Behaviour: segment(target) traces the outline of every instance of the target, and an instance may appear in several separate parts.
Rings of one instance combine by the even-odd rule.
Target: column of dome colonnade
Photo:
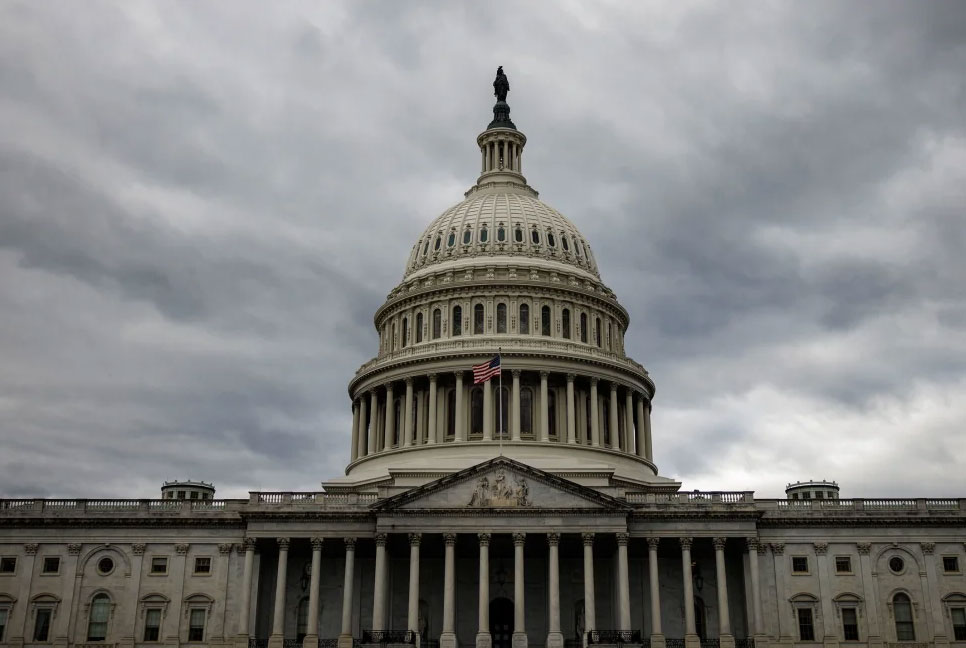
[[[357,537],[264,538],[260,541],[276,547],[280,555],[273,574],[263,574],[275,588],[269,646],[291,645],[284,632],[291,602],[286,600],[287,552],[295,541],[308,541],[312,551],[304,648],[318,648],[320,604],[340,606],[339,648],[348,648],[363,637],[376,643],[400,641],[407,643],[420,632],[419,604],[425,590],[438,587],[438,583],[420,583],[421,546],[426,538],[434,535],[443,545],[441,636],[420,638],[440,641],[440,646],[456,646],[456,549],[459,544],[462,556],[478,555],[476,646],[486,648],[492,645],[490,622],[492,546],[502,537],[504,547],[512,543],[513,585],[513,646],[523,648],[529,643],[528,624],[533,627],[533,613],[526,614],[526,579],[537,578],[547,586],[546,619],[538,625],[548,631],[538,642],[550,648],[563,648],[564,636],[561,621],[561,545],[569,538],[569,560],[584,563],[579,572],[583,590],[584,632],[593,634],[590,643],[614,643],[614,633],[620,633],[620,642],[627,643],[644,630],[645,616],[649,617],[651,648],[666,646],[662,622],[662,591],[676,591],[661,584],[662,561],[673,562],[675,549],[680,552],[682,586],[680,604],[684,611],[684,645],[701,647],[696,623],[692,548],[697,539],[713,547],[718,640],[723,648],[734,648],[725,549],[732,542],[746,552],[751,581],[751,600],[745,603],[750,635],[763,636],[761,595],[757,583],[759,544],[757,538],[669,536],[633,536],[627,532],[495,532],[489,529],[474,533],[463,530],[459,533],[444,531],[373,534],[365,537],[374,552],[372,599],[355,596]],[[340,601],[321,601],[321,570],[331,571],[322,552],[323,545],[336,544],[344,557]],[[630,586],[632,553],[645,561],[646,586],[642,603],[650,614],[632,618]],[[391,588],[389,562],[404,556],[390,556],[391,537],[398,536],[408,548],[408,588]],[[604,607],[614,611],[610,623],[597,618],[599,593],[595,589],[595,569],[614,569],[613,588],[605,594]],[[242,597],[239,607],[238,645],[248,646],[253,615],[250,598]],[[243,544],[246,556],[242,582],[252,588],[256,540],[250,537]],[[545,574],[526,569],[527,556],[546,551]],[[363,618],[357,605],[371,605],[371,628],[353,628],[353,620]],[[392,627],[389,609],[407,609],[405,627]],[[406,601],[390,601],[392,592],[405,590]],[[740,553],[732,553],[733,560],[744,559]],[[666,549],[659,557],[659,546]]]

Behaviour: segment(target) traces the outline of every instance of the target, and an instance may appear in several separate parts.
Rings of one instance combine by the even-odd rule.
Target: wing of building
[[[166,482],[160,500],[0,500],[0,645],[132,648],[162,646],[351,648],[356,644],[412,644],[443,648],[580,647],[590,644],[648,645],[652,648],[721,648],[780,645],[944,646],[966,641],[966,499],[842,499],[834,482],[792,483],[787,500],[757,500],[751,492],[690,492],[659,472],[652,450],[650,414],[656,388],[644,367],[624,354],[629,315],[602,280],[590,244],[571,221],[539,199],[522,174],[526,137],[513,124],[506,101],[497,101],[493,120],[477,138],[481,173],[462,201],[433,220],[412,247],[401,282],[374,315],[380,348],[348,384],[353,416],[351,459],[344,476],[324,483],[320,492],[253,492],[244,500],[216,500],[214,486],[203,482]],[[491,380],[474,385],[472,367],[496,359],[500,367]]]

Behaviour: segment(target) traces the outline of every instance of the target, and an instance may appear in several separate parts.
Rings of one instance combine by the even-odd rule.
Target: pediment
[[[379,510],[413,511],[432,510],[478,510],[482,512],[516,510],[521,511],[590,509],[621,511],[629,508],[625,502],[511,459],[498,457],[377,503],[372,508]]]

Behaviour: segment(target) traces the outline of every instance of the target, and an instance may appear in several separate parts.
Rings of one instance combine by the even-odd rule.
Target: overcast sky
[[[0,11],[0,496],[155,497],[165,478],[213,480],[221,497],[245,497],[247,490],[317,490],[320,481],[341,475],[348,460],[351,414],[346,385],[357,368],[377,352],[371,315],[401,278],[408,252],[424,227],[474,183],[480,162],[474,139],[491,119],[493,75],[500,64],[508,75],[513,120],[528,137],[523,171],[542,198],[570,218],[592,242],[603,278],[631,314],[627,351],[655,378],[654,451],[660,472],[701,490],[756,490],[759,496],[780,497],[788,480],[838,479],[844,496],[966,496],[966,8],[963,2],[584,2],[124,2],[3,1]]]

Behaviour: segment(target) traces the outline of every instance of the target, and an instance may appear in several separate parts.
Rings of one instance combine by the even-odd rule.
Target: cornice
[[[768,528],[824,527],[828,528],[843,527],[849,528],[868,527],[920,527],[924,526],[933,527],[961,527],[966,529],[966,517],[958,516],[933,516],[915,517],[888,515],[878,516],[848,516],[837,516],[833,517],[811,516],[778,518],[765,515],[759,519],[759,527]]]

